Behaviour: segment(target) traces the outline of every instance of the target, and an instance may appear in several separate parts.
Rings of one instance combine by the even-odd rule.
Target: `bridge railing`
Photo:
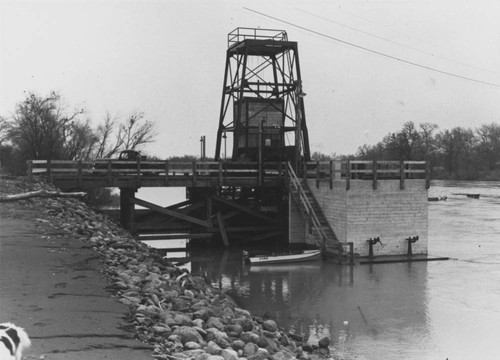
[[[58,181],[73,181],[80,187],[84,182],[104,179],[108,186],[113,186],[114,179],[135,179],[139,184],[143,180],[152,180],[163,179],[166,186],[170,180],[190,181],[194,182],[203,180],[222,185],[233,179],[233,184],[239,181],[253,185],[261,185],[267,180],[277,180],[285,177],[286,163],[276,162],[266,162],[262,164],[255,162],[200,161],[184,162],[158,160],[136,161],[103,160],[90,161],[34,160],[28,161],[28,176],[39,175],[46,176],[51,182]],[[344,180],[348,191],[352,181],[359,180],[372,181],[374,189],[377,189],[377,180],[399,179],[402,190],[406,179],[425,179],[429,188],[429,165],[424,161],[328,161],[306,162],[297,174],[305,179],[315,179],[317,187],[322,182],[328,182],[331,188],[335,180]]]
[[[346,184],[346,189],[349,190],[352,180],[367,180],[372,181],[374,189],[377,189],[377,180],[400,180],[400,188],[404,189],[405,180],[410,179],[425,179],[426,183],[426,188],[429,188],[430,182],[430,172],[429,163],[425,161],[373,161],[355,160],[347,161],[333,160],[331,161],[324,161],[308,162],[304,164],[302,171],[302,175],[304,179],[315,179],[317,187],[322,182],[329,182],[331,189],[335,180],[344,180]]]
[[[45,176],[52,182],[57,182],[74,180],[78,186],[87,181],[106,180],[111,187],[114,179],[128,180],[135,179],[140,182],[144,180],[154,180],[163,179],[166,186],[170,180],[179,180],[183,182],[206,180],[223,185],[229,180],[246,180],[259,186],[267,179],[285,177],[285,165],[278,162],[267,162],[261,165],[257,162],[194,161],[190,162],[175,162],[159,160],[147,160],[128,161],[109,159],[99,159],[94,161],[32,160],[28,161],[28,176]]]

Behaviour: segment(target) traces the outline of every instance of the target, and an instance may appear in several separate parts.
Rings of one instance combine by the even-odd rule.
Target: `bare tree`
[[[380,142],[375,145],[371,145],[365,144],[359,147],[358,148],[356,155],[357,158],[364,160],[382,160],[386,159],[385,154],[386,150],[383,143],[381,142]]]
[[[154,141],[154,138],[157,134],[155,130],[155,122],[145,119],[143,112],[135,112],[130,115],[122,124],[117,117],[113,117],[108,113],[105,118],[104,123],[98,126],[97,131],[97,135],[99,139],[97,149],[95,153],[95,158],[105,158],[112,157],[120,151],[127,149],[134,150],[139,148],[146,144]]]
[[[124,124],[122,124],[121,129],[124,139],[124,145],[126,149],[135,149],[145,144],[152,142],[154,138],[157,134],[155,131],[155,126],[154,122],[144,119],[144,113],[140,112],[135,112],[128,117]]]
[[[96,158],[107,158],[112,156],[117,153],[119,149],[123,147],[123,142],[120,130],[118,130],[117,136],[113,136],[116,126],[117,121],[116,116],[114,119],[108,112],[105,117],[104,122],[97,127],[98,144],[94,156]]]
[[[480,156],[481,161],[489,168],[487,169],[493,170],[500,162],[500,125],[496,123],[489,124],[484,124],[478,129],[476,131],[478,139],[478,151]]]
[[[419,125],[420,129],[420,142],[421,150],[423,154],[423,158],[428,159],[433,153],[436,149],[437,146],[434,134],[434,132],[438,129],[438,125],[432,123],[426,122]]]
[[[90,158],[93,151],[98,143],[99,138],[92,128],[88,119],[85,123],[72,123],[69,128],[67,134],[65,135],[66,141],[64,148],[64,158],[74,160],[86,160]]]
[[[69,112],[61,104],[61,96],[55,92],[51,92],[48,96],[42,97],[32,93],[28,93],[25,99],[17,105],[14,115],[8,119],[0,117],[0,159],[3,164],[8,164],[12,171],[18,173],[24,172],[26,160],[87,160],[95,158],[111,157],[123,149],[138,149],[144,145],[152,142],[156,134],[154,121],[147,120],[142,112],[134,112],[123,121],[107,113],[103,123],[94,128],[89,119],[83,120],[84,110],[79,109]]]
[[[28,158],[35,159],[63,159],[67,156],[65,153],[65,147],[68,137],[72,137],[72,129],[76,123],[80,122],[79,117],[83,112],[83,110],[76,110],[69,114],[65,113],[60,104],[60,95],[52,91],[48,97],[42,98],[30,92],[24,101],[17,105],[16,111],[13,117],[12,125],[9,130],[9,137],[15,147]]]

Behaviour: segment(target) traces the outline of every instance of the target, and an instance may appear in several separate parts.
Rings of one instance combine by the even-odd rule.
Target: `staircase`
[[[321,207],[311,191],[310,190],[308,184],[303,180],[301,180],[301,186],[315,215],[319,222],[321,228],[325,236],[325,240],[324,241],[326,250],[330,252],[338,253],[339,242],[334,232],[325,216]]]
[[[290,193],[298,205],[303,217],[309,221],[316,239],[316,243],[319,248],[329,253],[340,254],[341,252],[341,246],[334,232],[323,213],[321,207],[310,190],[309,187],[305,181],[298,179],[290,163],[288,163],[287,167],[289,179],[289,185]]]

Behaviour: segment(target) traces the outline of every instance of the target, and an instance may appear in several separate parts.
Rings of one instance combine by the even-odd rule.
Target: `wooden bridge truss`
[[[320,236],[320,241],[331,247],[336,244],[333,230],[326,229],[320,209],[313,207],[313,199],[307,199],[300,189],[306,179],[314,179],[317,186],[321,183],[328,183],[332,188],[334,181],[343,181],[348,191],[352,181],[371,181],[375,190],[379,181],[385,179],[399,179],[403,190],[406,179],[425,178],[429,182],[428,168],[426,162],[368,161],[333,161],[305,163],[297,176],[289,163],[266,163],[262,166],[254,162],[245,163],[196,161],[189,163],[162,161],[129,161],[107,160],[104,167],[96,167],[96,162],[32,160],[28,162],[28,176],[43,176],[63,190],[81,190],[105,187],[120,187],[120,220],[123,226],[134,232],[149,234],[167,231],[173,235],[161,235],[164,239],[179,233],[185,233],[193,240],[215,239],[226,246],[232,241],[239,243],[253,242],[276,238],[286,239],[288,215],[287,198],[293,195]],[[188,200],[164,208],[136,197],[135,193],[139,187],[184,187],[188,189]],[[142,206],[147,210],[136,210],[136,206]]]

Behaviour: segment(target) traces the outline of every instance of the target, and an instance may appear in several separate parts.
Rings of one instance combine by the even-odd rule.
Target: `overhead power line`
[[[415,47],[392,40],[357,28],[322,16],[299,8],[295,8],[296,10],[317,18],[321,19],[326,21],[366,35],[375,38],[388,42],[395,45],[410,49],[417,52],[435,57],[451,62],[472,68],[478,69],[482,71],[485,71],[493,73],[498,74],[499,72],[488,69],[482,68],[478,66],[458,61],[454,59],[451,59],[435,53],[419,49]]]
[[[423,69],[461,79],[495,87],[500,87],[500,84],[489,82],[468,77],[435,68],[404,59],[375,50],[359,45],[337,38],[315,30],[291,22],[263,13],[246,7],[242,7],[246,10],[265,17],[288,25],[319,36],[359,49],[390,59]]]

